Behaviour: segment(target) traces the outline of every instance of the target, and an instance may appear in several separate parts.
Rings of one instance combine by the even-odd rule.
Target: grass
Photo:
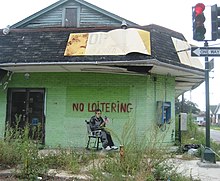
[[[210,128],[214,130],[220,130],[220,125],[211,125]]]
[[[37,142],[30,139],[28,135],[29,131],[28,126],[22,132],[18,129],[13,129],[9,128],[7,131],[6,136],[4,140],[0,140],[0,169],[11,168],[15,168],[15,176],[20,179],[35,180],[39,176],[44,175],[50,169],[59,169],[68,171],[72,173],[78,173],[83,165],[87,164],[89,160],[97,158],[95,154],[91,154],[87,155],[83,151],[79,153],[75,150],[70,148],[69,149],[59,148],[56,149],[56,152],[49,152],[46,154],[39,154],[39,146]]]
[[[200,126],[199,128],[198,125],[194,123],[194,122],[190,115],[188,116],[187,125],[187,131],[182,131],[182,146],[186,144],[191,144],[206,145],[206,140],[205,133],[202,128],[202,131]],[[210,142],[211,148],[215,151],[213,152],[219,153],[220,149],[220,144],[217,143],[211,140]],[[201,149],[199,149],[199,154],[196,156],[201,157]],[[216,160],[219,161],[220,159],[217,155]],[[177,124],[176,127],[177,128],[178,128]],[[211,130],[213,127],[212,125]]]
[[[156,126],[152,126],[151,133],[149,137],[142,137],[142,139],[137,139],[137,135],[135,133],[135,127],[132,122],[128,122],[124,127],[121,139],[119,138],[120,143],[123,143],[124,149],[124,155],[122,158],[120,154],[108,154],[106,158],[102,162],[99,167],[93,170],[92,172],[94,180],[124,180],[128,181],[131,180],[137,181],[141,181],[170,180],[183,181],[192,180],[181,175],[177,173],[175,165],[171,162],[166,161],[172,158],[172,154],[168,152],[167,148],[163,143],[164,139],[166,132],[162,133],[160,129]]]
[[[88,174],[95,180],[100,180],[113,181],[111,180],[142,181],[169,180],[175,181],[189,181],[193,179],[187,178],[177,173],[176,166],[171,162],[167,162],[175,155],[173,155],[167,151],[167,147],[163,143],[163,139],[165,136],[166,132],[162,132],[157,126],[152,126],[150,136],[143,136],[141,139],[137,136],[134,121],[128,121],[124,126],[121,138],[112,132],[112,135],[124,146],[123,155],[117,152],[108,152],[103,155],[94,151],[86,152],[86,150],[80,152],[75,149],[71,148],[66,149],[58,147],[55,152],[47,152],[47,154],[38,154],[44,150],[39,151],[39,145],[28,138],[28,126],[23,133],[8,129],[5,140],[0,140],[0,166],[7,168],[15,165],[16,170],[15,175],[18,178],[22,180],[36,180],[37,176],[45,176],[49,169],[55,169],[68,171],[71,173],[81,173],[84,167],[84,174]],[[192,133],[189,133],[196,137],[197,133],[195,129],[190,129]]]

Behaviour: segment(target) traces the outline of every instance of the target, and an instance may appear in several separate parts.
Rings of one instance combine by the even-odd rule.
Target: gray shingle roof
[[[105,55],[107,56],[64,56],[66,46],[70,33],[97,32],[103,32],[112,30],[116,27],[78,28],[53,28],[31,29],[11,29],[10,34],[5,35],[0,31],[0,69],[3,69],[11,71],[17,70],[16,67],[21,66],[32,66],[31,70],[41,71],[41,66],[47,65],[49,71],[53,70],[50,68],[55,65],[65,65],[66,66],[71,65],[72,67],[77,69],[77,65],[91,65],[94,69],[95,62],[99,62],[99,65],[105,65],[110,67],[127,69],[127,71],[135,72],[139,74],[145,74],[149,72],[151,73],[176,76],[176,96],[178,96],[184,92],[195,88],[201,84],[204,80],[204,70],[189,66],[181,63],[174,46],[171,37],[174,37],[178,39],[185,40],[182,34],[176,32],[156,25],[148,25],[150,26],[138,27],[137,28],[146,30],[151,32],[151,55],[147,55],[138,53],[131,53],[121,56],[116,55],[114,56]],[[24,71],[29,71],[29,69],[25,67]],[[102,69],[102,67],[97,67],[95,69]],[[105,72],[105,69],[101,70]]]
[[[79,62],[88,62],[96,60],[101,61],[105,61],[112,60],[110,61],[137,60],[156,59],[160,61],[165,63],[188,67],[188,66],[181,64],[171,39],[171,36],[184,40],[183,34],[178,33],[156,25],[148,25],[150,26],[139,27],[139,28],[147,30],[151,32],[151,50],[152,48],[151,56],[136,53],[130,54],[123,56],[83,56],[65,57],[64,53],[66,46],[67,41],[70,33],[77,32],[88,32],[105,31],[109,31],[113,29],[111,28],[102,27],[96,28],[60,28],[26,29],[12,29],[9,34],[6,35],[0,34],[0,63],[5,63],[12,62],[10,63],[41,62],[72,62],[70,61]],[[193,69],[193,67],[189,67]]]

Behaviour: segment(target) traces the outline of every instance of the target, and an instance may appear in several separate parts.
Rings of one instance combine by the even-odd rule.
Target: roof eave
[[[150,74],[154,75],[155,74],[159,74],[169,76],[173,76],[175,77],[181,73],[181,77],[179,76],[178,80],[175,80],[176,83],[175,88],[176,93],[175,94],[175,98],[187,91],[192,90],[199,86],[204,80],[204,70],[185,68],[187,67],[182,67],[161,62],[155,59],[150,59],[146,60],[140,60],[118,61],[105,61],[83,62],[61,62],[27,63],[5,63],[0,65],[0,68],[13,72],[21,72],[19,73],[26,72],[96,72],[103,73],[124,74],[140,75],[141,76]],[[135,72],[130,71],[127,69],[126,71],[126,67],[137,66],[144,66],[149,67],[149,72],[144,73],[146,74]],[[181,80],[184,80],[189,74],[192,79],[191,81],[190,77],[187,82],[181,82]]]

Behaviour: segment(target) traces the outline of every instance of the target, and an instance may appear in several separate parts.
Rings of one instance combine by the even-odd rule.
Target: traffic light
[[[192,13],[193,29],[193,39],[198,41],[202,41],[206,39],[205,38],[206,29],[204,25],[204,23],[206,19],[204,15],[205,5],[203,3],[199,3],[195,5],[192,9]]]
[[[218,16],[220,16],[220,11],[220,7],[217,7],[216,3],[215,5],[211,6],[211,14],[212,30],[211,29],[212,36],[212,40],[214,40],[214,41],[220,38],[220,29],[218,29],[220,26],[220,17],[218,19]]]

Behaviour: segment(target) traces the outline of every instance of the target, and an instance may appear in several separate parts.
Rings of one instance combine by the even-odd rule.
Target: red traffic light
[[[204,23],[206,19],[203,12],[205,9],[205,5],[203,3],[199,3],[195,5],[192,9],[193,10],[192,13],[193,17],[192,15],[193,29],[193,39],[199,41],[203,41],[205,39],[206,27],[205,29]]]
[[[195,16],[199,16],[197,15],[202,14],[205,9],[205,5],[203,3],[200,3],[196,4],[195,8],[194,12],[195,10]]]

